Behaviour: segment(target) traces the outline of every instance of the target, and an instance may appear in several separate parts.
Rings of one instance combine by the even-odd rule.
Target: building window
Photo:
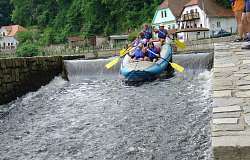
[[[221,23],[219,22],[217,22],[217,27],[221,27]]]
[[[5,36],[5,32],[3,32],[3,36]]]
[[[166,11],[161,11],[161,16],[162,18],[167,17],[167,11],[165,10]]]
[[[172,24],[172,28],[175,29],[175,24]]]
[[[202,24],[200,24],[200,27],[202,27]]]
[[[196,14],[197,13],[197,9],[195,9]]]
[[[192,9],[191,8],[190,13],[193,13],[195,11]]]
[[[168,29],[171,29],[171,27],[172,26],[168,25]]]

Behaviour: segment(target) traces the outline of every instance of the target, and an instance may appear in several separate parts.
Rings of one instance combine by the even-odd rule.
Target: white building
[[[166,29],[168,30],[168,34],[173,35],[171,34],[175,34],[176,30],[177,28],[178,30],[178,20],[181,14],[182,9],[185,4],[189,2],[189,0],[164,0],[157,8],[155,13],[151,24],[153,29],[158,29],[160,24],[163,23]],[[154,38],[158,36],[154,34]]]
[[[177,32],[178,34],[178,38],[183,41],[200,39],[203,38],[209,38],[213,31],[222,29],[232,33],[237,31],[237,27],[236,20],[235,20],[233,12],[231,10],[220,5],[213,0],[191,0],[190,2],[185,5],[184,5],[178,24],[179,22],[179,28]]]
[[[11,26],[2,26],[0,29],[0,49],[16,49],[18,45],[18,41],[16,39],[16,37],[15,37],[18,31],[22,31],[26,30],[25,28],[19,25],[13,25]]]

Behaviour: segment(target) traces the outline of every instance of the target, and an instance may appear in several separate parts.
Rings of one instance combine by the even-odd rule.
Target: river
[[[211,159],[211,132],[210,128],[211,118],[212,94],[212,71],[208,70],[208,54],[191,54],[193,55],[175,56],[172,60],[185,67],[185,71],[182,73],[175,72],[174,76],[170,78],[160,78],[150,82],[146,82],[135,85],[129,85],[124,83],[123,79],[119,73],[119,65],[113,68],[109,71],[102,69],[105,64],[111,60],[88,60],[68,61],[69,82],[64,80],[59,76],[54,78],[48,85],[41,87],[38,91],[29,93],[10,103],[0,106],[8,109],[5,115],[0,118],[0,159],[7,160],[82,160],[176,160],[184,160]]]

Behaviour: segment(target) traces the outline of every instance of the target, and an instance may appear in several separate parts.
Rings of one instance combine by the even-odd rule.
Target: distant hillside
[[[146,0],[142,1],[120,0],[34,0],[25,0],[25,2],[18,0],[0,0],[0,25],[18,24],[28,28],[30,27],[38,29],[51,37],[53,43],[60,43],[65,41],[67,36],[84,35],[82,36],[88,37],[91,35],[100,35],[107,36],[111,34],[124,33],[128,31],[142,26],[139,26],[146,22],[151,23],[156,7],[161,4],[164,0]],[[215,0],[219,3],[229,5],[228,0]]]

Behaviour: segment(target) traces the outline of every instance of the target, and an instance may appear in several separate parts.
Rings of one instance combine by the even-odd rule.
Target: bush
[[[17,39],[20,45],[21,44],[26,43],[28,41],[33,41],[33,33],[29,31],[18,31],[17,34]]]
[[[28,42],[29,43],[25,43],[18,47],[17,52],[16,50],[16,55],[19,57],[31,57],[39,55],[39,50],[37,46],[35,44]]]
[[[135,31],[128,35],[128,41],[134,41],[138,36],[139,32],[140,31],[136,30]]]

